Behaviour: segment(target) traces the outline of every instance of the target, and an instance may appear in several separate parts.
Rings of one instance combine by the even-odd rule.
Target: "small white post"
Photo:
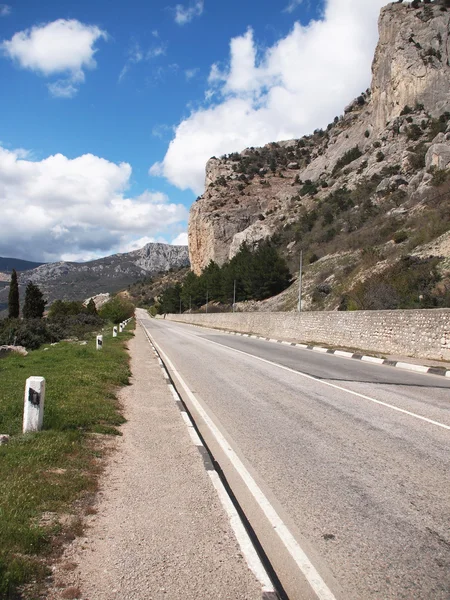
[[[44,412],[45,390],[45,378],[36,376],[34,377],[29,377],[26,381],[24,401],[23,429],[23,433],[38,431],[42,430]]]
[[[103,336],[101,335],[97,335],[96,342],[96,349],[98,350],[102,350],[103,346]]]
[[[123,325],[121,322],[119,325],[119,333],[122,333],[123,331]]]
[[[114,326],[113,329],[113,337],[117,337],[118,333],[118,329],[117,326]]]

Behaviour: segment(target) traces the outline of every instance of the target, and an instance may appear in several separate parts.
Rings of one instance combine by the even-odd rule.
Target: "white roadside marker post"
[[[44,412],[45,390],[45,379],[42,377],[33,376],[35,377],[29,377],[26,381],[24,401],[23,428],[23,433],[39,431],[42,429]]]
[[[103,336],[101,335],[97,335],[96,342],[96,349],[98,350],[102,350],[103,346]]]
[[[114,326],[113,329],[113,337],[117,337],[118,333],[118,329],[117,326]]]
[[[122,333],[123,331],[123,323],[120,323],[119,326],[119,333]]]

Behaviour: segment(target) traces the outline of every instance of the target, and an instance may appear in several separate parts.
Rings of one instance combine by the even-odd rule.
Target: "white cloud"
[[[184,25],[192,21],[194,18],[202,15],[204,8],[204,0],[197,0],[186,7],[181,4],[177,4],[175,8],[175,22],[179,25]]]
[[[7,15],[11,14],[11,8],[9,5],[5,4],[0,4],[0,17],[9,16]]]
[[[110,254],[138,239],[146,237],[157,238],[164,234],[173,235],[176,230],[187,218],[187,210],[183,205],[171,203],[168,197],[160,192],[147,191],[136,197],[129,197],[126,193],[132,173],[131,166],[126,163],[116,164],[90,154],[71,159],[59,154],[37,161],[21,158],[23,154],[0,147],[0,255],[24,257],[46,260],[57,260],[62,256],[74,256],[85,259],[100,255]]]
[[[345,105],[369,85],[370,67],[377,38],[377,18],[385,0],[327,0],[321,20],[311,22],[306,26],[296,23],[288,35],[266,49],[258,49],[251,30],[230,41],[230,60],[226,66],[212,65],[209,79],[210,87],[206,94],[207,105],[194,111],[177,127],[164,159],[149,169],[152,175],[163,175],[173,184],[182,189],[192,188],[197,194],[203,190],[205,163],[209,157],[271,142],[300,136],[326,124],[343,111]]]
[[[291,13],[295,11],[297,7],[301,5],[303,1],[304,0],[290,0],[290,1],[286,7],[284,8],[283,12],[286,12]]]
[[[31,70],[46,77],[57,75],[65,75],[62,79],[48,85],[50,93],[60,97],[71,97],[77,92],[79,84],[83,82],[85,78],[84,70],[96,68],[94,56],[96,52],[95,43],[100,39],[107,39],[107,34],[96,26],[86,25],[76,20],[60,19],[47,24],[38,26],[14,34],[12,38],[1,43],[0,48],[4,54],[16,62],[21,68]]]
[[[146,52],[143,51],[138,43],[134,43],[128,52],[128,57],[124,66],[121,71],[119,75],[118,82],[121,83],[133,65],[137,64],[145,60],[151,60],[160,56],[165,55],[167,47],[165,44],[156,45],[151,48]]]
[[[174,245],[180,245],[187,246],[188,244],[188,233],[186,232],[181,232],[177,237],[172,240],[171,244]]]

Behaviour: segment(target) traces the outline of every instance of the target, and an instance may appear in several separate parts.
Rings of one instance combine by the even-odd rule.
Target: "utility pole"
[[[299,281],[298,302],[298,312],[301,313],[301,308],[302,288],[302,268],[303,256],[303,252],[301,249],[300,254],[300,260],[299,277]]]
[[[179,307],[179,313],[181,316],[182,301],[180,296]]]
[[[192,307],[192,303],[191,299],[192,301],[192,297],[190,294],[189,307],[190,312]]]
[[[206,314],[208,311],[208,289],[206,292]]]
[[[236,295],[236,280],[234,280],[234,284],[233,299],[233,312],[235,312]]]

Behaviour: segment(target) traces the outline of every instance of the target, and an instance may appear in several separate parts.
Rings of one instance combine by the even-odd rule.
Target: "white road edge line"
[[[236,509],[223,485],[217,472],[215,471],[207,471],[216,490],[222,505],[229,518],[229,521],[243,554],[250,569],[261,584],[263,592],[275,592],[274,588],[247,532]]]
[[[259,556],[243,524],[241,519],[226,490],[217,472],[215,470],[207,472],[218,495],[221,503],[228,517],[230,524],[240,548],[249,568],[261,584],[262,592],[275,593],[275,589]],[[187,413],[183,411],[181,415],[186,425],[191,439],[195,446],[200,447],[205,447],[193,426]],[[168,377],[167,371],[163,363],[158,356],[162,371]],[[177,396],[177,400],[180,399],[174,387],[171,383],[169,386],[173,394]],[[147,340],[154,346],[144,325],[140,323],[147,335]]]
[[[164,360],[178,380],[192,403],[232,464],[250,491],[295,562],[309,583],[314,592],[320,600],[337,600],[334,596],[306,554],[248,471],[232,448],[190,390],[168,357],[154,340],[153,343]]]
[[[202,338],[207,342],[250,357],[254,359],[279,368],[283,370],[287,371],[329,387],[345,392],[349,394],[369,401],[374,403],[423,421],[447,430],[450,430],[450,426],[425,417],[416,413],[406,410],[368,396],[320,379],[285,366],[251,354],[213,341],[206,338]]]

